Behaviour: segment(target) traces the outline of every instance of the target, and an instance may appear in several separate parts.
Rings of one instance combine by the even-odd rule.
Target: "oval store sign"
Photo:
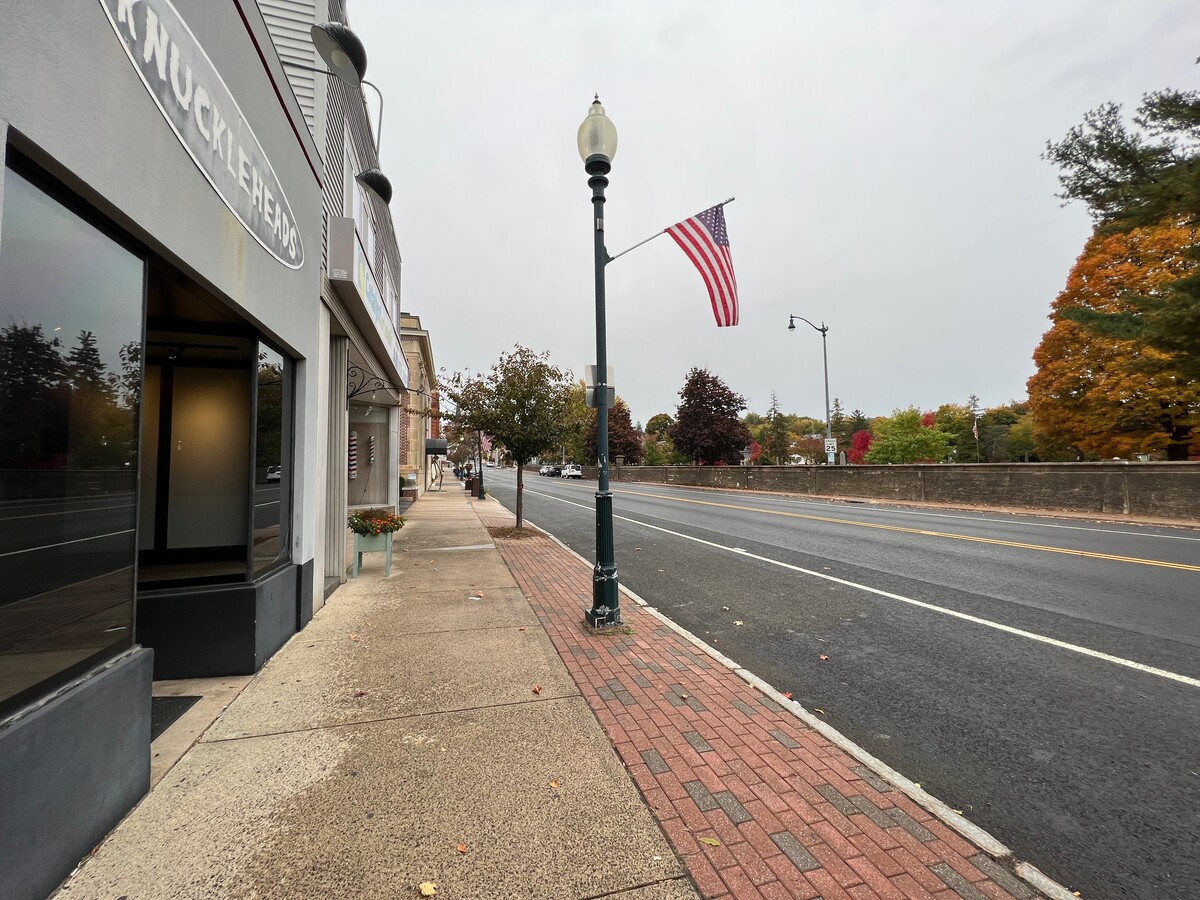
[[[286,266],[298,269],[303,265],[303,246],[290,206],[266,155],[217,69],[169,0],[100,0],[116,33],[145,86],[188,154],[242,225],[270,253]]]

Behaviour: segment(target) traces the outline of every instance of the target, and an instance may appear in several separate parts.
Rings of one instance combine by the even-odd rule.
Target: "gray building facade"
[[[44,898],[145,792],[149,780],[151,680],[252,673],[307,621],[322,590],[316,564],[326,435],[317,428],[329,327],[322,342],[323,160],[254,0],[46,0],[8,5],[0,41],[0,651],[0,897]]]

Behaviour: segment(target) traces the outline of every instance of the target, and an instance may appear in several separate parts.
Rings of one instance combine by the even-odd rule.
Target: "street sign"
[[[824,444],[826,453],[837,453],[837,438],[826,438]]]
[[[597,408],[596,395],[596,387],[592,386],[586,386],[586,406],[589,408]],[[606,387],[605,393],[607,400],[605,407],[611,409],[615,404],[615,387],[610,385]]]
[[[585,381],[588,386],[594,386],[598,383],[596,376],[597,374],[595,365],[585,365]],[[609,365],[606,368],[606,376],[605,384],[610,385],[614,385],[614,371],[613,366]]]

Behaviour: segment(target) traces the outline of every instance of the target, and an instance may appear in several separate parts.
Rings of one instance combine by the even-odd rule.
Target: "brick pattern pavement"
[[[745,900],[796,898],[834,900],[973,900],[1039,896],[980,850],[670,628],[626,598],[621,613],[630,634],[592,635],[582,626],[583,611],[591,606],[591,570],[545,534],[515,539],[496,537],[494,542],[703,897]],[[514,524],[514,517],[497,503],[472,501],[485,525],[502,528]]]

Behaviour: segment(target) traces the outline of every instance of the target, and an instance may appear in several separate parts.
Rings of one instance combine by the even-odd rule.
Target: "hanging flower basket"
[[[392,533],[404,526],[404,518],[389,510],[380,508],[353,511],[348,517],[347,521],[350,528],[356,535],[367,536],[375,536]]]

